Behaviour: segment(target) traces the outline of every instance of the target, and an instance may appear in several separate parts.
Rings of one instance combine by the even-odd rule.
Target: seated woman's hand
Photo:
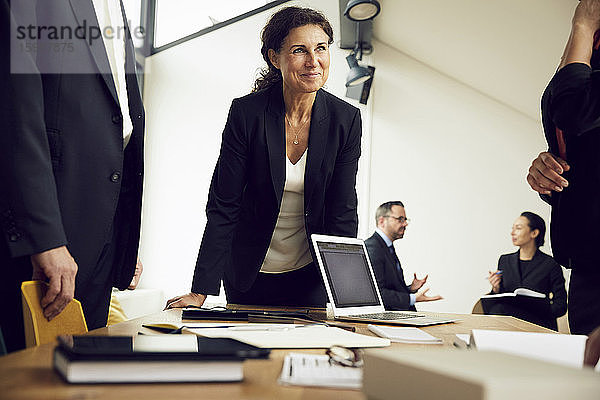
[[[489,272],[488,279],[489,283],[491,284],[493,293],[499,293],[500,288],[500,284],[502,275],[501,276],[502,271],[497,270],[493,272],[491,271],[487,271]]]
[[[195,306],[199,307],[202,306],[207,296],[203,294],[198,294],[189,292],[191,293],[181,296],[177,296],[170,299],[166,302],[165,309],[176,308],[181,308],[189,306]]]

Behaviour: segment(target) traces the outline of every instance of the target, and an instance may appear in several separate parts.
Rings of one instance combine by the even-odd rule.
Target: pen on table
[[[168,326],[164,326],[148,325],[144,324],[143,327],[157,331],[161,333],[170,334],[178,334],[182,333],[183,328],[191,329],[212,328],[228,328],[236,326],[234,325],[228,325],[206,326],[196,326],[198,327],[191,326],[187,326],[183,325],[183,326],[177,328],[173,328]]]
[[[294,329],[296,326],[283,327],[275,326],[277,327],[271,326],[262,327],[260,326],[254,326],[232,325],[223,325],[221,326],[198,326],[186,327],[189,329],[226,329],[234,331],[281,331]]]
[[[232,325],[199,326],[182,326],[178,328],[174,328],[158,326],[146,325],[142,325],[143,327],[158,331],[159,332],[169,334],[177,334],[182,333],[182,329],[185,328],[192,330],[201,329],[226,329],[234,331],[284,331],[293,329],[300,326],[291,325],[289,326],[254,326]]]
[[[270,327],[248,326],[249,327],[241,326],[237,326],[226,328],[233,331],[285,331],[294,329],[301,326],[299,326],[291,325],[293,326],[285,327]]]

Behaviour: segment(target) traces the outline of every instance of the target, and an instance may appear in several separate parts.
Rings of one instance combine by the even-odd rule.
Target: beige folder
[[[600,400],[600,374],[589,368],[574,368],[504,353],[453,349],[427,350],[370,349],[365,351],[365,360],[363,380],[363,391],[369,399],[385,400],[398,399],[446,399],[479,400],[530,399],[559,400],[571,399],[584,400]]]

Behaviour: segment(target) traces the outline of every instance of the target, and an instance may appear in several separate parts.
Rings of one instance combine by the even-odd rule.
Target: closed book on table
[[[227,338],[206,338],[193,335],[154,335],[122,336],[100,336],[85,335],[81,336],[59,336],[59,343],[54,352],[54,369],[69,383],[122,383],[145,382],[216,382],[239,381],[243,379],[243,360],[251,358],[268,358],[270,351]]]
[[[424,399],[496,400],[517,399],[532,399],[555,400],[575,399],[580,400],[598,400],[600,396],[600,375],[589,368],[575,368],[499,352],[476,351],[452,349],[427,350],[393,349],[379,350],[365,350],[363,378],[363,391],[370,400]]]

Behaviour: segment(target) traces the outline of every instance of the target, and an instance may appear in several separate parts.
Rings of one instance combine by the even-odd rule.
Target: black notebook
[[[54,355],[54,369],[69,383],[121,383],[144,382],[210,382],[239,381],[243,379],[243,371],[242,364],[245,359],[268,358],[269,350],[255,347],[233,339],[223,338],[206,338],[193,335],[139,335],[134,337],[128,336],[101,336],[84,335],[80,336],[60,336]]]
[[[256,320],[263,318],[269,322],[275,322],[274,319],[288,320],[299,319],[314,321],[315,319],[310,316],[307,311],[275,311],[253,310],[235,310],[231,309],[219,310],[210,310],[198,308],[185,308],[182,312],[182,319],[197,320],[221,320],[234,321],[238,320],[245,321],[250,321],[259,322]]]
[[[553,330],[557,330],[557,324],[556,319],[553,315],[549,301],[543,293],[539,293],[528,289],[520,288],[513,292],[487,295],[481,297],[481,303],[485,314],[492,315],[504,315],[516,317],[545,327]]]

